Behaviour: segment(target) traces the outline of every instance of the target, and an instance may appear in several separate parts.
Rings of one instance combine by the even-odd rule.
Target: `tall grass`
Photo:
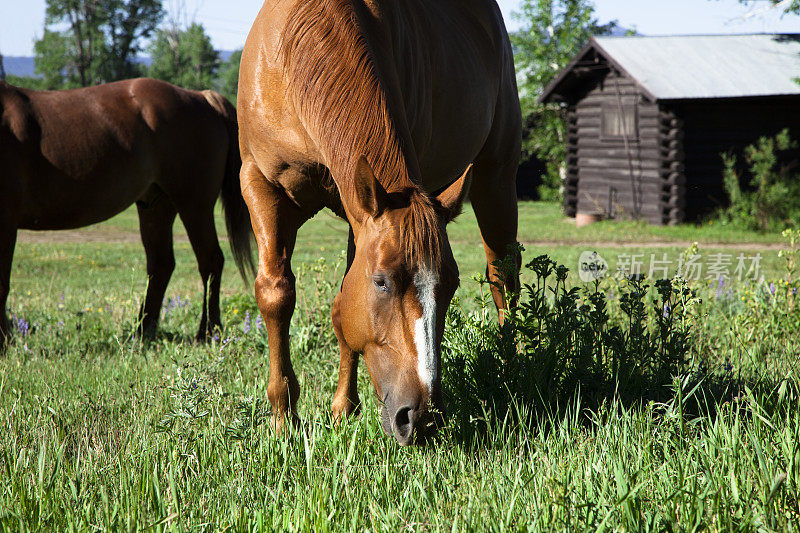
[[[335,428],[328,412],[339,364],[328,320],[330,298],[338,288],[331,266],[318,263],[298,270],[298,285],[303,291],[292,328],[293,359],[303,388],[301,425],[286,436],[276,437],[268,427],[266,339],[251,296],[231,296],[224,300],[226,331],[207,346],[189,343],[200,308],[181,295],[166,302],[162,336],[147,345],[133,337],[136,304],[125,287],[111,289],[99,306],[76,297],[62,302],[33,295],[17,306],[17,335],[0,362],[0,469],[5,482],[0,493],[0,527],[9,530],[276,530],[608,530],[799,530],[800,398],[795,368],[800,350],[792,274],[750,286],[727,286],[633,279],[573,287],[567,271],[544,256],[529,261],[519,302],[499,329],[488,297],[454,303],[448,315],[442,358],[448,422],[434,446],[401,449],[379,429],[378,402],[367,402],[361,415]],[[371,388],[365,375],[360,376],[362,396]]]

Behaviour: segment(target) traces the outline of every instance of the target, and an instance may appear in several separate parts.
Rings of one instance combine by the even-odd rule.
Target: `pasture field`
[[[434,446],[401,448],[379,429],[379,408],[363,364],[359,381],[363,413],[334,428],[329,412],[338,370],[338,355],[328,310],[343,271],[346,225],[323,212],[302,229],[293,263],[298,280],[298,305],[292,325],[293,360],[302,389],[300,426],[287,435],[274,436],[269,427],[267,343],[251,290],[235,273],[227,248],[222,301],[224,330],[216,341],[201,346],[191,342],[198,324],[200,281],[183,228],[176,223],[176,269],[168,290],[158,339],[145,345],[131,335],[146,281],[134,209],[103,224],[76,232],[20,235],[15,257],[9,306],[16,337],[0,361],[0,526],[5,530],[456,530],[738,530],[800,531],[800,310],[796,301],[798,257],[784,238],[711,225],[658,228],[631,222],[606,222],[579,229],[561,217],[555,204],[521,203],[519,239],[525,244],[524,263],[544,254],[572,270],[561,285],[542,258],[522,273],[530,287],[508,335],[499,335],[480,277],[484,253],[470,208],[448,229],[463,281],[450,312],[443,357],[449,421]],[[597,286],[580,282],[574,272],[581,252],[596,249],[615,268],[622,257],[667,254],[673,266],[694,240],[702,257],[731,256],[761,257],[757,279],[716,278],[704,270],[699,280],[645,289],[633,281],[606,279]]]

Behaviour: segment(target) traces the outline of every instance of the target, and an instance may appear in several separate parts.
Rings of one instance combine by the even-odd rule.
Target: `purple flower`
[[[248,309],[245,314],[244,323],[243,325],[244,333],[247,334],[250,332],[251,328],[251,319],[250,314]]]
[[[720,275],[718,279],[718,283],[716,291],[716,295],[718,299],[720,297],[724,294],[725,282],[724,276]]]
[[[164,310],[165,317],[170,311],[180,308],[186,307],[189,303],[188,299],[186,300],[182,300],[179,295],[174,297],[170,298]]]
[[[19,335],[24,337],[30,335],[30,324],[23,318],[19,317],[15,314],[13,317],[12,322]]]
[[[219,342],[220,338],[218,331],[217,333],[216,331],[212,337],[212,341],[217,342]]]
[[[726,358],[725,364],[724,364],[723,368],[725,372],[726,373],[730,374],[732,372],[733,368],[732,364],[730,363],[729,359]]]
[[[263,324],[262,318],[260,314],[258,314],[256,318],[256,329],[259,333]]]
[[[663,310],[663,317],[668,318],[670,314],[671,310],[671,306],[667,303],[664,303]]]
[[[769,289],[772,295],[775,295],[776,291],[776,288],[773,282],[770,282],[769,285]]]

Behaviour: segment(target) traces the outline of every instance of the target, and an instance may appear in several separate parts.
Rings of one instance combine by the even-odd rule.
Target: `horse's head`
[[[445,322],[445,314],[459,282],[458,271],[445,230],[446,223],[456,215],[468,190],[469,169],[453,184],[435,198],[414,189],[388,194],[375,178],[368,163],[362,158],[356,170],[355,180],[356,214],[351,214],[355,235],[355,255],[342,285],[340,311],[343,334],[348,345],[354,350],[363,353],[376,391],[383,402],[382,428],[404,445],[420,440],[433,432],[437,418],[435,411],[442,411],[440,356],[440,348]]]

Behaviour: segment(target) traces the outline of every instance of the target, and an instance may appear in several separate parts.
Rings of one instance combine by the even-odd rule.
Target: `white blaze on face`
[[[415,323],[415,340],[418,362],[418,375],[423,385],[427,387],[429,394],[432,390],[434,380],[437,374],[437,361],[435,349],[436,323],[436,308],[435,289],[438,281],[433,273],[427,270],[421,270],[414,275],[414,283],[417,289],[419,302],[422,309],[422,316]]]

